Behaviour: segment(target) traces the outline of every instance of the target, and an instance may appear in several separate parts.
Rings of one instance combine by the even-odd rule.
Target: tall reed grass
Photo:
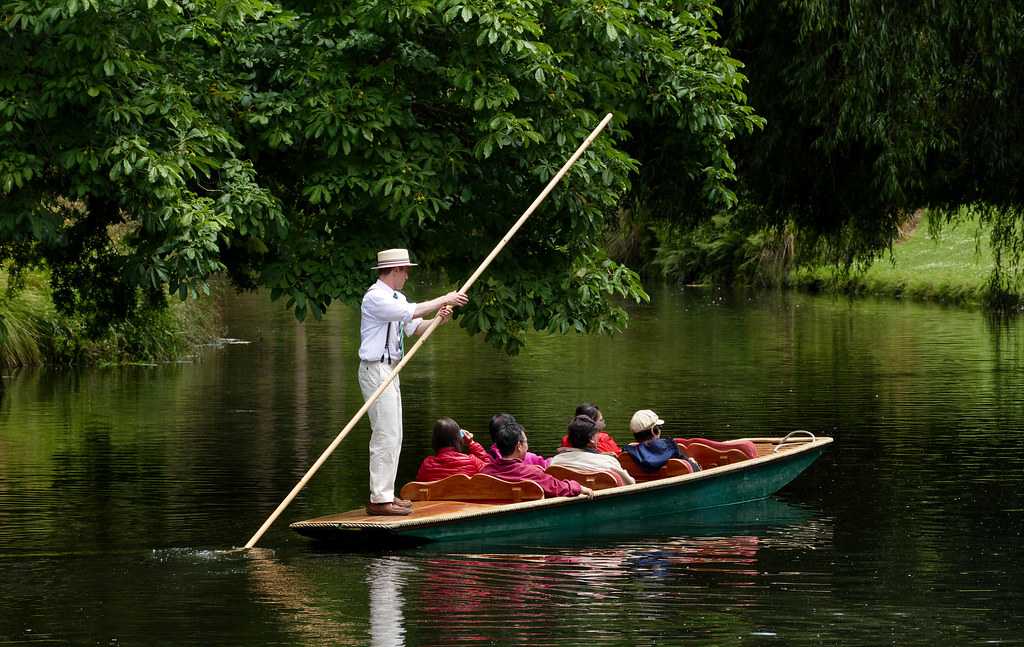
[[[40,290],[34,276],[29,277],[24,287],[16,292],[8,291],[8,275],[0,270],[0,365],[5,367],[35,365],[42,364],[47,354],[46,341],[53,338],[55,318],[53,305],[46,292]]]

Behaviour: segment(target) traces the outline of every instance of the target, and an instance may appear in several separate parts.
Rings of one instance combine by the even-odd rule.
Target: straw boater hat
[[[417,264],[410,262],[409,254],[407,249],[396,248],[380,251],[377,255],[377,265],[371,269],[383,269],[410,266],[416,266]]]

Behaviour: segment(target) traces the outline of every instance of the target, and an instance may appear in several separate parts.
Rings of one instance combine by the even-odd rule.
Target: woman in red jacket
[[[580,404],[576,409],[575,416],[584,415],[589,417],[598,424],[598,432],[594,438],[597,451],[603,454],[607,454],[616,455],[622,451],[618,444],[609,434],[605,432],[605,423],[603,415],[597,405],[587,402]],[[561,448],[571,448],[568,435],[562,437]],[[560,453],[566,449],[559,449]]]
[[[420,466],[416,477],[416,481],[435,481],[456,474],[474,475],[492,461],[486,451],[478,442],[474,441],[471,433],[462,429],[452,418],[443,417],[435,423],[432,435],[432,443],[435,454],[424,459]]]

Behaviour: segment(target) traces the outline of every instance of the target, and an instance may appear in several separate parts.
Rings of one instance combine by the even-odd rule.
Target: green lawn
[[[794,286],[812,289],[829,289],[833,286],[847,293],[901,296],[955,303],[976,304],[984,300],[987,280],[993,267],[993,258],[989,244],[989,233],[974,219],[962,222],[954,226],[946,226],[937,238],[929,232],[926,214],[909,238],[894,245],[891,257],[886,254],[862,273],[852,273],[847,277],[837,276],[830,265],[796,270],[789,280]]]

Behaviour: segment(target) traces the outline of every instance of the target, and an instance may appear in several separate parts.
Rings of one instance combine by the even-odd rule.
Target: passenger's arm
[[[469,450],[471,454],[486,464],[493,462],[490,456],[482,445],[474,440],[469,440]]]
[[[627,471],[621,467],[612,468],[623,480],[624,484],[630,485],[636,482],[633,476]]]

